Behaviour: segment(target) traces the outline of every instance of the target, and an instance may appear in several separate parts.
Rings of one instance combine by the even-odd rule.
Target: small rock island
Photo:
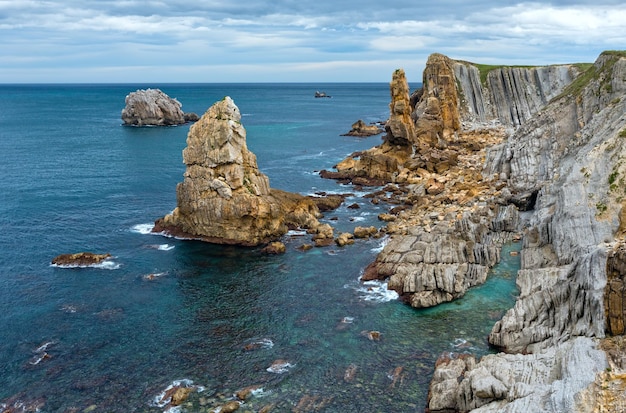
[[[183,182],[177,185],[177,206],[173,212],[156,221],[153,231],[184,238],[197,239],[213,243],[249,246],[256,246],[270,242],[285,234],[289,229],[302,228],[314,232],[316,228],[325,227],[316,220],[320,215],[318,207],[312,199],[301,195],[270,188],[269,178],[258,169],[256,157],[246,146],[246,131],[242,125],[240,112],[231,97],[226,97],[208,109],[198,122],[191,126],[187,139],[187,146],[183,151],[183,161],[187,166]]]
[[[133,92],[126,96],[125,101],[126,106],[122,111],[121,115],[124,125],[139,126],[167,126],[178,125],[198,121],[198,116],[193,112],[185,113],[182,110],[182,104],[177,100],[170,97],[159,89],[146,89]]]

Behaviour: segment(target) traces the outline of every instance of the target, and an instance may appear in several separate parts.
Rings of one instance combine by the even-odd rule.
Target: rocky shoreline
[[[610,411],[624,406],[624,350],[621,346],[626,312],[624,287],[626,214],[624,207],[626,170],[626,52],[604,52],[592,66],[560,65],[541,67],[483,67],[437,54],[431,55],[424,70],[423,88],[411,94],[403,69],[393,72],[390,111],[381,145],[352,155],[320,176],[358,185],[384,186],[383,190],[370,194],[371,201],[394,204],[389,212],[378,217],[387,224],[379,233],[363,229],[364,236],[389,235],[389,241],[373,263],[364,271],[363,280],[383,279],[408,304],[419,309],[462,298],[469,288],[484,283],[490,269],[499,261],[502,244],[514,240],[522,241],[521,268],[516,278],[520,294],[514,307],[495,323],[487,341],[504,352],[477,359],[473,355],[443,354],[438,363],[430,386],[428,412]],[[268,179],[258,171],[254,157],[245,147],[245,134],[235,104],[228,98],[210,109],[191,130],[183,157],[188,169],[177,191],[178,209],[157,222],[154,230],[214,242],[247,245],[267,244],[295,227],[307,229],[317,246],[352,244],[355,234],[342,234],[335,239],[332,227],[317,221],[324,202],[317,204],[309,198],[270,189]],[[280,252],[281,247],[274,245],[271,253]]]
[[[514,238],[522,238],[521,269],[516,280],[521,292],[516,304],[493,328],[488,342],[506,352],[477,360],[472,356],[444,355],[437,364],[430,390],[429,411],[521,412],[526,411],[615,411],[624,408],[624,349],[612,344],[610,355],[604,349],[624,333],[624,196],[626,117],[626,52],[605,52],[586,71],[582,65],[565,65],[534,68],[495,68],[481,75],[479,66],[432,54],[424,72],[423,89],[410,96],[403,71],[397,70],[391,84],[391,114],[382,144],[338,163],[335,177],[354,182],[380,181],[395,184],[398,205],[385,230],[392,238],[366,272],[365,279],[388,279],[389,285],[414,307],[427,307],[462,297],[467,288],[484,282],[488,269],[498,262],[501,244]]]

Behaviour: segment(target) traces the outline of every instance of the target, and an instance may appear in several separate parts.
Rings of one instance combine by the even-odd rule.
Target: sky
[[[593,62],[603,50],[626,50],[626,2],[609,0],[534,2],[524,3],[506,0],[482,0],[471,2],[460,0],[245,0],[164,0],[146,1],[124,0],[0,0],[0,83],[72,83],[203,82],[389,82],[394,69],[403,68],[410,82],[419,82],[428,56],[432,53],[442,53],[452,58],[485,64],[528,65]]]

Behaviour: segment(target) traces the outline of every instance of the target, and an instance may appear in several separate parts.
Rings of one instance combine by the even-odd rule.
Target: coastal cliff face
[[[490,268],[500,260],[500,249],[504,243],[518,237],[520,218],[507,184],[495,172],[485,176],[482,172],[488,148],[500,144],[511,131],[508,117],[499,120],[498,113],[508,113],[511,106],[529,108],[529,96],[519,94],[511,101],[494,105],[489,102],[507,88],[493,80],[494,92],[481,84],[479,68],[468,63],[456,61],[439,54],[429,56],[423,79],[424,87],[410,97],[404,71],[395,71],[390,87],[392,98],[385,142],[381,145],[350,158],[337,165],[338,170],[371,176],[373,169],[367,161],[383,153],[395,162],[378,162],[375,177],[385,178],[404,188],[407,195],[404,203],[413,207],[404,209],[386,229],[391,239],[364,275],[365,279],[389,279],[388,286],[414,307],[428,307],[462,297],[470,287],[484,283]],[[537,90],[548,86],[539,80],[550,77],[532,75],[532,83],[517,85],[524,90]],[[505,79],[506,68],[498,68],[486,78]],[[570,78],[564,75],[554,82],[558,92]],[[545,73],[572,71],[544,68]],[[541,101],[534,102],[531,112],[539,110]],[[527,78],[538,70],[524,69]],[[479,122],[474,115],[478,106],[481,116]],[[472,99],[474,109],[469,110],[468,97]],[[514,72],[517,77],[522,69]]]
[[[462,120],[481,123],[497,121],[506,126],[516,127],[522,125],[556,96],[581,73],[581,68],[576,65],[554,65],[538,67],[486,67],[456,60],[452,65],[459,92],[459,112]]]
[[[607,255],[616,245],[623,203],[626,150],[624,143],[626,134],[626,59],[618,55],[607,53],[600,56],[593,67],[558,99],[524,125],[499,150],[504,156],[495,155],[486,165],[487,169],[508,177],[506,183],[513,194],[531,190],[537,193],[533,212],[526,230],[522,254],[522,269],[517,277],[521,292],[517,304],[494,328],[490,336],[490,342],[511,351],[530,351],[559,343],[572,336],[603,336],[605,328],[604,293],[607,282]],[[613,252],[613,268],[621,268],[618,256]]]
[[[502,190],[504,200],[528,209],[521,223],[523,238],[520,270],[516,279],[521,292],[516,303],[492,329],[488,341],[509,353],[484,357],[479,363],[468,357],[463,360],[443,360],[437,367],[431,387],[430,411],[468,411],[474,409],[483,412],[562,411],[615,411],[626,393],[624,382],[624,349],[614,345],[608,352],[605,335],[621,335],[624,331],[624,185],[626,150],[626,55],[622,52],[604,52],[594,65],[572,82],[544,108],[525,121],[505,142],[490,149],[484,171]],[[443,392],[449,396],[445,400],[440,397]]]
[[[190,129],[187,139],[187,146],[183,151],[183,161],[187,166],[183,182],[177,186],[177,206],[174,211],[156,222],[154,231],[189,238],[199,239],[216,243],[252,246],[269,242],[286,233],[289,228],[316,228],[320,225],[317,219],[319,212],[314,202],[307,197],[270,188],[269,179],[258,168],[255,155],[246,148],[246,132],[242,124],[239,110],[229,96],[212,106]]]

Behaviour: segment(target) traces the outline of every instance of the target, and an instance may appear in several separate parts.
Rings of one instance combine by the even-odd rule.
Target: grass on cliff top
[[[506,68],[519,68],[530,69],[534,68],[551,66],[553,65],[496,65],[482,64],[463,61],[458,62],[475,66],[479,70],[480,78],[482,85],[486,85],[486,80],[489,73],[494,70]],[[579,67],[580,70],[583,71],[588,67],[592,65],[591,63],[578,63],[572,65]]]
[[[575,64],[581,71],[584,70],[572,83],[565,88],[561,94],[552,99],[553,101],[567,95],[571,95],[575,97],[579,96],[584,88],[591,82],[600,78],[600,75],[604,72],[610,75],[605,77],[605,82],[609,81],[615,62],[621,58],[626,56],[626,50],[622,51],[613,50],[601,52],[601,56],[606,56],[611,58],[602,66],[600,70],[593,64]]]

